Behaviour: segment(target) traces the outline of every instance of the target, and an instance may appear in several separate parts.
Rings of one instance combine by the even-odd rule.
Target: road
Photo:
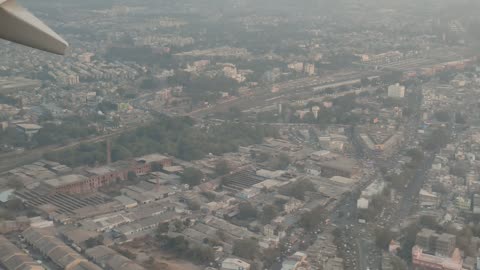
[[[347,133],[352,143],[355,153],[355,157],[359,160],[364,160],[367,166],[371,163],[374,171],[367,181],[360,186],[358,190],[343,202],[336,212],[348,213],[348,215],[338,216],[332,219],[335,224],[341,229],[341,242],[345,244],[340,250],[345,260],[345,269],[358,269],[362,270],[371,269],[381,269],[381,261],[382,253],[376,246],[374,242],[374,226],[359,224],[356,217],[356,200],[359,196],[360,190],[364,189],[366,185],[383,176],[379,171],[380,167],[392,168],[397,164],[398,158],[398,154],[392,156],[388,158],[383,158],[364,148],[364,146],[359,140],[354,128],[347,129]],[[391,219],[387,222],[380,222],[389,228],[396,225],[408,216],[425,181],[426,174],[433,162],[434,156],[430,155],[425,158],[424,162],[416,171],[412,180],[407,187],[402,199],[395,208],[385,212]],[[415,146],[414,142],[417,140],[417,129],[421,121],[420,109],[422,101],[421,91],[419,90],[408,97],[409,106],[413,112],[411,116],[405,123],[405,147],[410,148]]]

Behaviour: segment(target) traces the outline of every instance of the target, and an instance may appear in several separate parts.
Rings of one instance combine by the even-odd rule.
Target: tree
[[[24,187],[24,186],[21,180],[17,178],[9,178],[7,184],[8,187],[16,190],[21,189]]]
[[[263,224],[267,224],[271,222],[278,214],[278,211],[276,207],[272,205],[265,205],[262,209],[262,211],[261,220]]]
[[[392,71],[392,72],[381,75],[380,79],[386,84],[392,84],[397,83],[402,80],[403,76],[403,72],[399,71]]]
[[[304,116],[302,120],[304,121],[302,122],[309,123],[316,123],[317,118],[316,120],[314,113],[313,115],[313,112],[307,112]]]
[[[422,215],[419,220],[419,224],[423,227],[426,227],[433,230],[437,230],[441,229],[441,227],[437,221],[435,217]]]
[[[156,235],[157,233],[157,238],[161,235],[167,233],[168,233],[169,229],[169,223],[167,222],[166,222],[159,224],[159,226],[157,228]]]
[[[103,235],[98,235],[100,236],[88,238],[85,242],[85,244],[87,248],[91,248],[96,246],[104,244],[103,243],[103,239],[104,241]]]
[[[215,166],[215,171],[216,175],[220,176],[228,174],[230,172],[230,168],[228,164],[225,160],[220,160],[222,161],[217,162]]]
[[[107,113],[111,111],[117,111],[118,109],[118,104],[113,103],[108,101],[103,101],[97,105],[97,110],[104,112],[102,113]]]
[[[447,194],[449,191],[446,186],[443,183],[437,182],[433,184],[432,185],[432,191],[440,194]]]
[[[403,172],[399,174],[397,174],[395,173],[386,177],[386,180],[391,183],[393,189],[397,190],[398,191],[402,191],[404,190],[406,185],[409,183],[410,179],[410,178],[407,173]]]
[[[126,249],[120,249],[120,248],[116,250],[117,252],[131,260],[135,260],[136,258],[136,254]]]
[[[160,84],[153,78],[147,78],[143,80],[140,85],[140,88],[146,90],[151,90],[156,88]]]
[[[311,191],[315,190],[315,186],[314,185],[310,180],[304,179],[296,182],[287,186],[283,189],[280,192],[285,195],[293,197],[300,200],[304,200],[305,198],[305,194],[307,191]]]
[[[394,270],[407,270],[408,268],[406,264],[403,260],[396,256],[390,255],[387,256],[391,256],[391,262],[393,269]]]
[[[151,170],[154,172],[158,172],[162,170],[163,168],[161,164],[156,162],[154,162],[151,166]]]
[[[264,268],[267,269],[271,269],[271,268],[276,261],[276,259],[282,255],[281,250],[278,248],[268,248],[264,250],[263,251],[262,261],[264,264]]]
[[[422,150],[414,148],[407,150],[407,156],[411,157],[413,162],[417,163],[422,162],[424,158],[424,154]]]
[[[415,244],[417,235],[420,230],[420,227],[415,223],[409,226],[402,231],[403,237],[404,235],[403,240],[400,252],[399,251],[399,256],[406,261],[411,261],[411,254],[412,249]]]
[[[365,87],[371,84],[371,82],[368,77],[362,77],[361,80],[361,84],[364,88]]]
[[[195,245],[189,249],[186,256],[192,260],[198,262],[202,264],[206,264],[215,260],[215,257],[213,249],[209,246],[201,245]]]
[[[227,118],[230,120],[242,119],[242,111],[237,107],[231,107],[228,112],[227,114]]]
[[[271,161],[271,166],[273,169],[280,170],[284,170],[288,167],[290,163],[290,159],[288,155],[284,153],[281,153]]]
[[[240,239],[242,240],[237,240],[234,242],[233,249],[233,255],[249,260],[255,259],[254,258],[258,251],[258,245],[257,240],[253,239]]]
[[[214,192],[207,191],[200,193],[211,202],[211,201],[215,201],[216,197],[216,194]]]
[[[455,164],[450,169],[450,174],[461,178],[465,178],[468,170],[469,165],[468,162],[458,162]]]
[[[326,219],[326,214],[323,208],[319,207],[317,207],[312,210],[301,215],[299,223],[306,231],[315,231]]]
[[[461,113],[457,112],[455,115],[455,123],[460,124],[466,124],[466,120],[464,115]]]
[[[14,198],[9,200],[5,203],[6,209],[14,213],[17,212],[21,211],[25,209],[25,207],[21,199],[17,198]]]
[[[436,112],[435,112],[434,116],[438,121],[443,122],[447,122],[451,120],[450,115],[448,111],[438,111]]]
[[[448,132],[444,128],[440,128],[435,130],[428,136],[424,143],[424,146],[426,150],[435,150],[440,149],[446,146],[450,140],[450,138]]]
[[[242,219],[243,220],[252,219],[257,217],[257,210],[248,202],[243,202],[239,204],[239,211],[238,218]]]
[[[375,231],[375,242],[378,248],[385,250],[388,250],[388,247],[391,241],[394,237],[393,233],[389,230],[384,228],[377,228]]]
[[[136,173],[132,171],[129,171],[127,174],[127,180],[133,182],[135,182],[137,179],[138,178]]]
[[[190,210],[195,211],[200,210],[200,203],[198,201],[192,200],[187,200],[187,204]]]
[[[181,181],[185,184],[187,184],[192,187],[200,184],[204,176],[202,172],[199,170],[195,168],[186,168],[182,174],[181,177]]]

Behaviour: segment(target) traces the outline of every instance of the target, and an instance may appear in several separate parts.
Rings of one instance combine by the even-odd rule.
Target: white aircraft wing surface
[[[63,55],[68,47],[68,43],[41,21],[24,8],[17,4],[16,0],[0,0],[0,38],[4,39],[37,49],[57,54]]]

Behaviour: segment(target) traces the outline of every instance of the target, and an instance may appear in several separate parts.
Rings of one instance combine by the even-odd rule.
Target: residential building
[[[416,242],[416,246],[421,249],[427,253],[442,257],[450,257],[455,249],[456,239],[455,235],[443,233],[444,234],[439,234],[432,230],[428,229],[422,229],[417,235]]]
[[[427,229],[423,229],[417,234],[416,241],[416,245],[426,251],[433,251],[435,247],[434,244],[435,238],[437,234],[433,230]]]
[[[445,257],[451,256],[455,248],[456,240],[456,235],[446,234],[445,233],[440,235],[437,237],[435,246],[436,252],[434,253],[438,256],[447,256]]]
[[[364,189],[361,193],[361,198],[364,198],[368,200],[372,199],[375,196],[382,193],[386,186],[385,182],[382,180],[378,180],[373,182]]]
[[[471,203],[472,203],[470,199],[459,196],[455,198],[455,205],[458,209],[466,211],[471,210]]]
[[[419,203],[421,207],[430,208],[435,208],[439,205],[440,201],[440,199],[436,192],[430,192],[426,190],[422,189],[421,190],[419,194]]]
[[[288,68],[296,71],[297,72],[302,72],[304,69],[304,64],[301,62],[296,62],[288,64]]]
[[[315,75],[315,65],[313,64],[305,64],[304,67],[304,71],[307,75],[311,76]]]

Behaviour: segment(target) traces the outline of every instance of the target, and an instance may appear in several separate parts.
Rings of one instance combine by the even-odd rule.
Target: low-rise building
[[[124,195],[123,195],[113,198],[122,204],[127,209],[136,207],[138,205],[137,201],[134,200]]]
[[[226,258],[222,263],[220,270],[250,270],[251,267],[250,264],[240,259],[236,258]]]
[[[31,138],[34,134],[38,133],[42,126],[36,124],[24,123],[18,123],[20,124],[16,124],[16,126],[17,130],[23,134],[24,134],[29,138]]]
[[[96,246],[85,251],[87,257],[93,260],[96,264],[100,265],[103,269],[112,270],[143,270],[146,269],[131,260],[121,255],[117,252],[105,246]]]

